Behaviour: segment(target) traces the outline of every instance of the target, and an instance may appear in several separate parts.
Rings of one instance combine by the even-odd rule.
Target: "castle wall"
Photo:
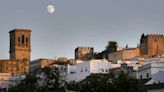
[[[123,50],[120,51],[119,51],[112,53],[108,54],[108,60],[110,61],[114,61],[123,60],[123,56],[122,58],[123,54]]]
[[[132,48],[123,50],[123,57],[122,55],[123,59],[124,60],[129,60],[137,56],[140,56],[140,53],[139,48],[133,48],[131,49]]]
[[[128,49],[123,49],[123,50],[112,53],[108,54],[108,60],[111,61],[125,60],[129,60],[135,57],[140,55],[140,51],[139,48],[126,48]]]
[[[14,60],[0,60],[0,72],[3,73],[18,74],[24,73],[28,72],[29,68],[28,65],[29,67],[29,62],[28,61]]]

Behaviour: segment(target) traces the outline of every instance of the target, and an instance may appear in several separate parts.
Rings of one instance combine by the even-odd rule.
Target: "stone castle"
[[[10,59],[2,60],[0,60],[0,73],[7,73],[16,74],[27,73],[29,70],[30,54],[31,50],[30,37],[31,39],[31,30],[21,29],[15,29],[9,32],[10,36],[10,49],[9,51],[10,55]]]
[[[135,48],[129,48],[127,47],[120,50],[117,50],[118,46],[117,48],[117,42],[113,41],[109,42],[109,45],[107,49],[99,53],[98,54],[93,51],[93,48],[83,47],[79,47],[75,49],[75,59],[78,60],[82,60],[99,59],[108,59],[109,61],[126,60],[130,60],[136,57],[147,58],[155,57],[159,56],[164,55],[164,35],[160,34],[156,35],[158,34],[150,34],[146,35],[142,34],[141,37],[140,41],[140,45]]]
[[[146,35],[142,34],[140,41],[140,52],[141,56],[148,57],[154,57],[159,55],[163,55],[164,53],[164,35],[160,34],[156,35],[158,34],[150,34]]]
[[[91,60],[93,57],[94,52],[94,48],[92,47],[77,47],[75,50],[75,60]]]

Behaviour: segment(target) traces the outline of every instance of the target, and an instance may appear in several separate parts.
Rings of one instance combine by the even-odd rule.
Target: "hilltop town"
[[[31,36],[32,30],[26,29],[14,29],[9,32],[10,38],[10,46],[9,50],[10,58],[8,59],[0,60],[0,88],[4,88],[7,89],[12,85],[16,85],[23,79],[26,74],[31,73],[35,74],[39,76],[42,76],[41,69],[46,68],[44,67],[56,68],[60,71],[61,75],[66,82],[70,82],[73,81],[78,82],[85,79],[88,76],[92,74],[108,74],[112,72],[116,77],[123,71],[129,75],[130,77],[141,80],[148,80],[143,84],[146,86],[153,86],[155,83],[157,87],[159,85],[164,85],[164,78],[161,76],[164,76],[164,35],[162,34],[144,34],[144,32],[138,40],[140,40],[140,44],[139,44],[135,47],[128,47],[128,45],[125,47],[119,47],[117,41],[108,41],[106,47],[103,51],[99,52],[95,52],[93,47],[87,47],[89,46],[84,47],[78,46],[80,47],[75,48],[75,58],[73,59],[69,59],[65,57],[60,57],[56,59],[41,58],[34,60],[31,61]],[[160,90],[164,90],[164,88],[159,88]]]

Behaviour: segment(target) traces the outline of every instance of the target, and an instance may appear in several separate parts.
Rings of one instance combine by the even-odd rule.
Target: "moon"
[[[47,7],[47,11],[50,13],[54,13],[55,9],[55,6],[53,5],[48,5]]]

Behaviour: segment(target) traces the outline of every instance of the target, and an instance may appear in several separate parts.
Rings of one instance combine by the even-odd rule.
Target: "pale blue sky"
[[[78,46],[93,46],[96,51],[103,51],[109,40],[113,40],[118,41],[119,47],[125,47],[128,42],[129,47],[136,47],[137,43],[139,43],[140,37],[142,33],[157,33],[164,34],[164,0],[1,0],[0,3],[0,52],[1,52],[0,56],[1,60],[9,57],[9,36],[8,32],[15,28],[24,28],[32,30],[32,40],[31,47],[32,51],[31,55],[32,59],[43,58],[52,58],[62,56],[66,56],[70,58],[74,56],[74,49]],[[54,14],[49,14],[47,11],[47,4],[51,4],[56,6],[56,10]]]

